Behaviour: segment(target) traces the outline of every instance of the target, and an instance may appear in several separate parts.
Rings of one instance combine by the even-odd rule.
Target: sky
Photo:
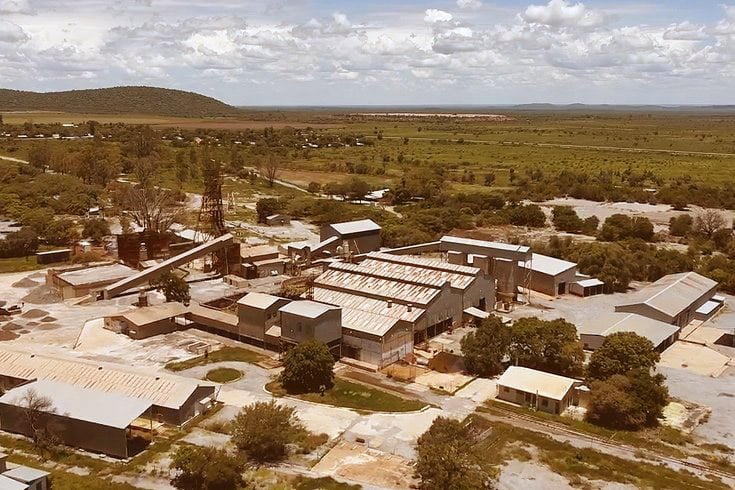
[[[455,0],[433,1],[401,0],[0,0],[0,87],[36,91],[49,91],[129,85],[159,86],[199,92],[235,105],[419,105],[552,103],[665,104],[735,104],[735,3],[731,0],[640,0]]]

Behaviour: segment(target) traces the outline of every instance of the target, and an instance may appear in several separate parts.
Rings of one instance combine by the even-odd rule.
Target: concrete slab
[[[441,373],[433,371],[430,371],[415,378],[415,383],[426,386],[428,387],[445,391],[449,393],[453,393],[474,379],[473,377],[460,373]]]
[[[497,392],[497,380],[495,379],[477,378],[459,390],[455,394],[456,397],[465,398],[469,399],[478,404],[482,403],[489,399],[495,399]]]
[[[666,367],[680,369],[684,369],[703,376],[717,377],[725,370],[731,359],[705,346],[687,342],[676,342],[662,353],[659,365]]]

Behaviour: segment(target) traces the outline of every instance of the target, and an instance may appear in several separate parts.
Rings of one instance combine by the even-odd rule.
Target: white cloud
[[[457,6],[461,9],[478,9],[482,6],[482,2],[479,0],[456,0],[456,2]]]
[[[448,13],[448,12],[436,9],[427,9],[425,12],[424,21],[431,24],[437,23],[450,22],[453,18],[452,14]]]
[[[605,13],[598,11],[588,10],[583,3],[570,4],[567,0],[551,0],[545,5],[529,5],[522,16],[529,23],[543,24],[553,27],[591,27],[598,26],[604,23],[606,18]]]
[[[34,15],[36,12],[32,7],[28,0],[0,0],[0,14],[17,14]]]
[[[688,21],[671,25],[665,31],[663,35],[664,39],[669,40],[692,41],[699,41],[707,39],[709,36],[705,31],[705,26],[694,24]]]
[[[26,41],[30,38],[25,31],[18,25],[8,21],[0,20],[0,43],[18,43]]]

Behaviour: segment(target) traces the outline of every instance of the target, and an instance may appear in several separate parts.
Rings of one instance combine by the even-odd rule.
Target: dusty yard
[[[415,481],[412,476],[413,472],[410,461],[402,457],[369,449],[358,443],[340,442],[313,467],[312,471],[321,476],[338,476],[348,480],[373,486],[391,489],[409,489]]]

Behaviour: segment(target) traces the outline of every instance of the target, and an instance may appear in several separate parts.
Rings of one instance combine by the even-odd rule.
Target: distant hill
[[[241,110],[213,98],[191,92],[162,88],[135,86],[39,93],[35,92],[0,89],[0,111],[45,111],[99,114],[118,114],[125,113],[188,117],[200,117],[231,116],[241,114]]]

